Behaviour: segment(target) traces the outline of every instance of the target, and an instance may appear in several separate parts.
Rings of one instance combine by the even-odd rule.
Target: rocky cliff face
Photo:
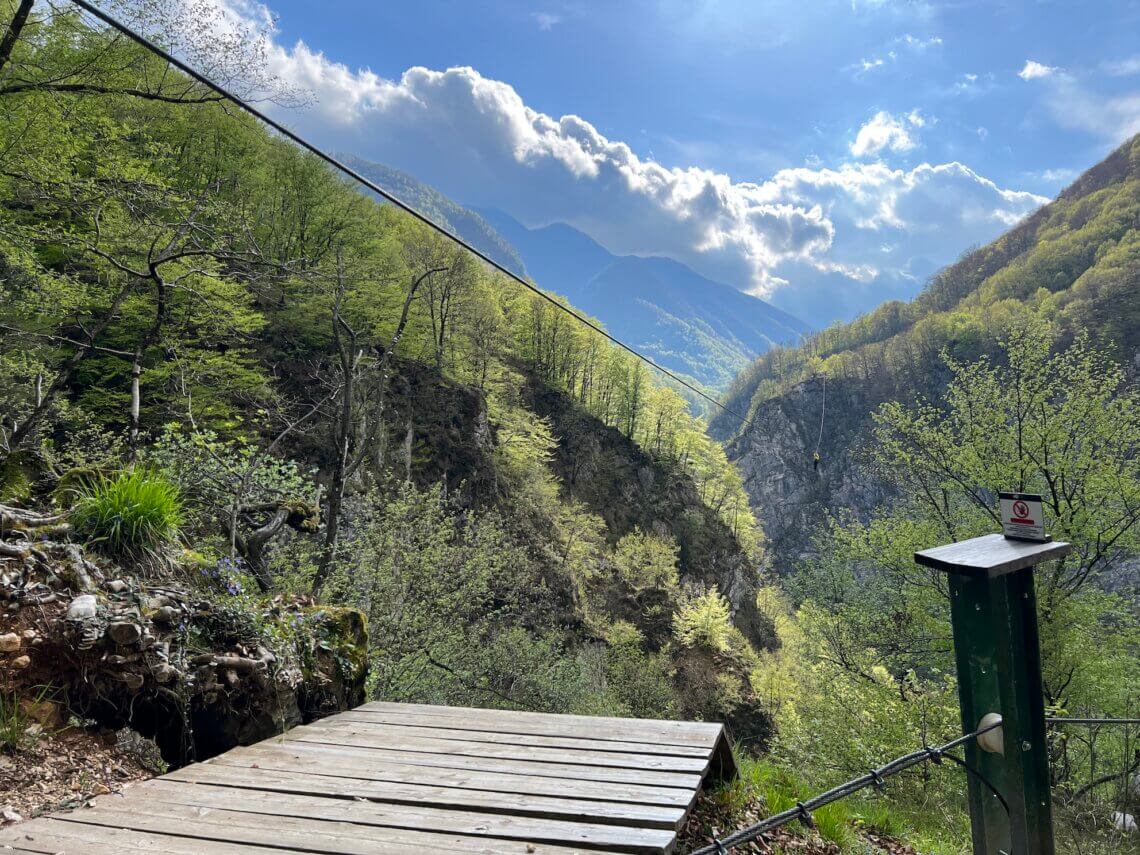
[[[568,494],[605,520],[610,538],[614,541],[636,529],[674,537],[680,548],[680,580],[702,586],[715,586],[731,605],[734,623],[759,650],[774,644],[774,631],[769,620],[760,613],[756,604],[759,577],[755,566],[717,514],[702,502],[691,479],[683,471],[655,460],[619,431],[582,412],[562,393],[540,385],[531,389],[531,405],[536,413],[550,419],[560,441],[552,463]]]
[[[871,427],[870,413],[876,404],[865,391],[846,381],[814,378],[758,405],[748,429],[731,440],[726,448],[730,458],[736,461],[768,540],[765,567],[781,574],[790,571],[796,561],[807,559],[813,554],[813,540],[831,515],[849,512],[863,519],[892,495],[889,487],[864,466]],[[817,444],[820,456],[818,468],[812,463]]]
[[[300,724],[362,703],[367,665],[367,639],[362,615],[352,610],[320,606],[298,598],[279,597],[269,605],[254,605],[228,591],[211,591],[208,578],[194,585],[172,579],[159,583],[89,559],[78,545],[57,548],[52,540],[5,542],[0,555],[0,693],[35,700],[44,708],[44,725],[65,723],[70,714],[93,726],[118,730],[126,728],[156,741],[165,762],[173,766],[214,756],[238,745],[251,744]],[[193,578],[194,567],[184,566],[181,576]]]

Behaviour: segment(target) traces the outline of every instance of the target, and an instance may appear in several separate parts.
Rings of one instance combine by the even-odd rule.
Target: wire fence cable
[[[937,747],[925,747],[895,759],[876,769],[799,803],[794,807],[771,816],[751,826],[741,829],[702,848],[694,851],[690,855],[720,855],[735,847],[754,840],[767,832],[797,820],[812,825],[811,812],[869,787],[880,787],[885,780],[924,762],[940,762],[944,759],[950,759],[973,775],[996,796],[1008,813],[1008,804],[992,784],[966,763],[948,752],[973,740],[990,731],[1001,727],[1001,722],[996,722]]]

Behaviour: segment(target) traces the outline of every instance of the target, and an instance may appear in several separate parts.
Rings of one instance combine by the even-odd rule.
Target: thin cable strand
[[[747,417],[731,409],[704,391],[635,349],[590,320],[557,301],[554,297],[487,255],[450,230],[433,220],[410,204],[373,182],[333,156],[271,117],[244,99],[234,94],[117,19],[86,0],[68,0],[72,3],[152,52],[203,85],[209,88],[342,173],[453,241],[498,271],[588,327],[595,332],[723,412],[740,420],[742,427],[748,423]]]
[[[926,761],[948,758],[961,765],[993,791],[1008,811],[1008,805],[989,781],[956,757],[947,753],[994,729],[1001,727],[1001,721],[964,735],[938,747],[925,747],[890,761],[881,767],[801,802],[793,807],[715,841],[710,845],[694,851],[689,855],[717,855],[756,838],[767,832],[808,815],[815,810],[846,797]]]

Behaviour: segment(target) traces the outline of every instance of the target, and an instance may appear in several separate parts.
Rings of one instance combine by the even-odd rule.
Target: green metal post
[[[975,740],[966,746],[966,762],[999,791],[1008,806],[1008,814],[998,798],[976,776],[970,776],[968,790],[975,855],[1054,855],[1054,848],[1042,677],[1033,571],[1035,564],[1066,555],[1071,546],[1065,543],[1024,543],[993,535],[916,553],[917,563],[948,572],[962,723],[965,732],[977,729],[985,715],[996,712],[1002,716],[1003,753],[986,752]]]
[[[983,576],[973,577],[955,573],[950,575],[951,613],[959,688],[960,708],[963,732],[976,730],[984,715],[1002,710],[997,645],[991,580]],[[996,796],[973,776],[968,776],[968,795],[972,826],[974,855],[997,855],[1011,852],[1010,819]],[[1003,796],[1007,792],[1005,758],[982,750],[975,740],[965,745],[965,761],[992,783]]]
[[[1033,569],[1027,568],[994,580],[996,629],[1003,721],[1006,798],[1009,803],[1014,855],[1054,855],[1054,845],[1042,673]]]

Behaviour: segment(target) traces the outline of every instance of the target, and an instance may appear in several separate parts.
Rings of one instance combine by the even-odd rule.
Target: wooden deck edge
[[[725,727],[722,724],[711,758],[709,769],[701,788],[705,787],[705,782],[719,784],[731,782],[739,776],[739,769],[733,749]]]

